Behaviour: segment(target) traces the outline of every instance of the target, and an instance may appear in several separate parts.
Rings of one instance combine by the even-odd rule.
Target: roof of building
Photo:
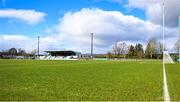
[[[71,53],[82,54],[80,52],[69,50],[48,50],[43,52],[50,53]]]

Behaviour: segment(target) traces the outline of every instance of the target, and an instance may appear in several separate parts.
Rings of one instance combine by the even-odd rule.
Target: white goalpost
[[[163,64],[168,63],[172,63],[173,65],[174,62],[170,55],[168,51],[165,51],[165,0],[163,0],[163,11],[162,9],[163,14],[162,12],[163,16],[162,19],[163,17],[163,23],[162,21],[163,25]]]
[[[163,25],[162,24],[163,28],[162,30],[163,34],[163,83],[164,87],[163,85],[164,93],[164,98],[165,102],[169,102],[170,100],[170,98],[168,88],[167,80],[166,76],[166,72],[165,63],[173,63],[173,61],[168,52],[166,51],[165,50],[165,0],[163,0],[163,4],[162,7],[163,5],[162,10],[162,19],[163,17],[162,21]]]
[[[177,61],[180,62],[180,15],[178,18],[178,24],[179,28],[178,26],[179,35],[179,39],[178,46],[179,44],[178,48],[179,46],[179,52],[178,50],[179,54],[179,57]]]

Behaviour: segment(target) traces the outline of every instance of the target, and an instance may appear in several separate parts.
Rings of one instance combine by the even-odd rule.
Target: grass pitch
[[[169,90],[171,101],[180,101],[180,64],[178,63],[174,64],[170,64],[166,65],[166,67],[168,82]]]
[[[63,100],[76,101],[85,100],[108,101],[119,101],[117,100],[125,101],[144,101],[148,100],[155,101],[164,100],[163,91],[162,64],[160,61],[130,61],[126,62],[118,61],[55,61],[21,60],[0,60],[0,100],[22,100],[35,101],[37,100],[41,101],[46,100]]]

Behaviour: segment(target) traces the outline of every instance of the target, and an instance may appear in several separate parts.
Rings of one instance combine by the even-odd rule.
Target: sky
[[[94,49],[95,53],[106,53],[112,49],[112,45],[117,42],[125,42],[130,45],[131,44],[142,43],[145,49],[148,39],[152,38],[156,38],[158,42],[162,42],[162,0],[0,0],[0,50],[6,50],[12,48],[21,48],[29,52],[37,49],[37,37],[40,36],[40,52],[42,53],[46,50],[73,50],[78,51],[84,53],[90,53],[90,33],[94,33]],[[180,14],[180,2],[177,0],[165,0],[165,41],[165,46],[169,51],[173,51],[174,43],[178,40],[179,36],[178,27],[178,18]]]

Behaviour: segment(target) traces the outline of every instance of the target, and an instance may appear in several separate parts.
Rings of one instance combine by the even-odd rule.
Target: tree
[[[137,45],[136,43],[135,50],[135,56],[137,56],[137,58],[143,58],[144,56],[144,52],[143,45],[138,43]]]
[[[158,59],[162,59],[163,57],[163,44],[159,42],[157,45],[155,53],[156,54]]]
[[[20,48],[18,50],[18,54],[22,56],[25,56],[26,55],[26,51]]]
[[[17,55],[17,50],[14,48],[10,48],[12,49],[9,49],[8,53],[9,51],[9,53],[12,57],[16,55]]]
[[[113,57],[111,52],[109,51],[107,54],[107,58],[112,58]]]
[[[135,49],[133,45],[132,44],[129,48],[128,54],[128,58],[134,58],[135,54]]]
[[[157,46],[157,42],[156,39],[152,38],[150,39],[149,39],[145,52],[146,59],[147,58],[151,58],[152,60],[153,54],[155,54],[157,50],[156,51]]]
[[[31,51],[31,53],[34,57],[36,55],[37,51],[36,49],[35,49]]]
[[[113,49],[112,52],[115,53],[113,54],[118,56],[123,55],[125,58],[125,56],[128,52],[128,47],[126,43],[124,42],[122,43],[116,43],[114,46],[113,44]]]
[[[157,51],[158,54],[162,54],[163,52],[163,44],[159,42],[158,44]],[[165,47],[165,49],[166,49],[166,48]]]
[[[117,48],[117,43],[113,45],[112,50],[113,54],[116,55],[117,55],[117,51],[118,47]]]
[[[175,43],[174,48],[174,50],[177,52],[179,52],[179,43],[180,45],[179,40]]]

